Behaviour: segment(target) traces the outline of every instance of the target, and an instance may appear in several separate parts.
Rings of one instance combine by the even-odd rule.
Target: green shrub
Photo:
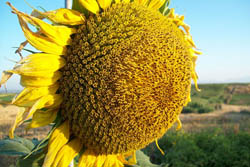
[[[182,113],[195,113],[196,110],[192,109],[191,107],[187,106],[188,107],[184,107],[182,111]]]
[[[245,132],[241,132],[236,134],[232,132],[225,134],[220,131],[207,131],[209,130],[198,133],[194,133],[172,132],[168,132],[159,142],[160,147],[163,149],[166,154],[163,156],[155,146],[154,146],[152,150],[152,144],[148,147],[142,150],[151,157],[153,155],[158,158],[150,159],[156,164],[160,164],[162,163],[169,164],[169,167],[250,167],[250,134]]]
[[[230,100],[229,104],[236,105],[250,105],[250,94],[246,93],[245,94],[241,93],[243,94],[235,94],[233,95],[231,100]]]
[[[210,107],[202,107],[198,109],[198,113],[208,113],[214,110]]]
[[[248,115],[250,114],[250,110],[244,109],[243,108],[240,112],[240,113]]]
[[[183,108],[182,113],[207,113],[213,111],[214,109],[208,105],[206,105],[196,102],[190,102],[187,106]]]

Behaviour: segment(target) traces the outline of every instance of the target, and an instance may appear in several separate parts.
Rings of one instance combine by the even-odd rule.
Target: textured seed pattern
[[[113,5],[105,11],[97,15],[89,16],[85,24],[79,27],[77,33],[72,36],[72,43],[67,50],[66,61],[66,65],[62,70],[63,76],[60,81],[60,93],[64,96],[64,101],[61,108],[61,112],[65,119],[69,119],[71,126],[72,134],[80,138],[85,146],[100,154],[123,153],[132,150],[140,149],[154,140],[162,136],[171,125],[175,122],[183,107],[186,103],[189,95],[192,63],[189,46],[185,40],[183,32],[169,19],[157,11],[153,11],[147,8],[131,3],[128,4],[120,3]]]

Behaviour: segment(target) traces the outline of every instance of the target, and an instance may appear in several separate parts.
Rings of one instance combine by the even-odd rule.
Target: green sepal
[[[164,4],[163,4],[159,10],[165,17],[169,12],[171,10],[169,8],[170,0],[166,0]]]
[[[148,156],[143,153],[143,152],[139,150],[137,151],[136,152],[136,156],[137,164],[132,166],[126,165],[124,166],[127,167],[167,167],[170,165],[166,164],[162,164],[158,165],[154,164],[151,163]]]
[[[87,11],[89,10],[85,9],[82,5],[81,6],[79,0],[73,0],[72,9],[78,11],[82,13],[86,16],[87,16],[89,12]]]
[[[32,119],[27,119],[29,120],[26,120],[22,123],[28,123],[32,122]]]
[[[28,49],[23,48],[22,50],[26,51],[32,54],[38,53],[40,52],[36,52]],[[11,47],[14,48],[20,48],[18,47]]]
[[[41,6],[38,6],[39,8],[43,10],[43,12],[47,12],[47,10]]]
[[[0,140],[0,154],[13,155],[25,155],[30,153],[31,151],[35,146],[35,144],[31,141],[24,138],[16,137],[16,135],[14,139],[9,139],[9,138],[2,140]]]
[[[156,165],[151,163],[148,156],[143,153],[143,152],[139,150],[137,151],[136,152],[136,156],[137,164],[132,167],[160,167],[160,165]]]

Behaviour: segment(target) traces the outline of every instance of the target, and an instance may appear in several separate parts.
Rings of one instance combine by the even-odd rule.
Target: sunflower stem
[[[70,9],[72,5],[72,0],[65,0],[65,8],[66,8]]]

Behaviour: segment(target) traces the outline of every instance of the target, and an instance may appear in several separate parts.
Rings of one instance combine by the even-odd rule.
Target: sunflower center
[[[176,120],[188,98],[189,94],[192,62],[188,46],[184,38],[183,32],[169,19],[158,12],[138,5],[134,3],[120,3],[114,5],[102,13],[94,16],[89,16],[85,24],[80,26],[77,32],[72,38],[72,45],[67,49],[66,61],[66,65],[62,70],[63,76],[60,81],[60,93],[64,96],[64,101],[61,107],[61,113],[65,119],[70,121],[72,134],[80,138],[87,147],[93,150],[97,153],[104,154],[123,153],[141,148],[155,139],[161,137],[165,132]]]

